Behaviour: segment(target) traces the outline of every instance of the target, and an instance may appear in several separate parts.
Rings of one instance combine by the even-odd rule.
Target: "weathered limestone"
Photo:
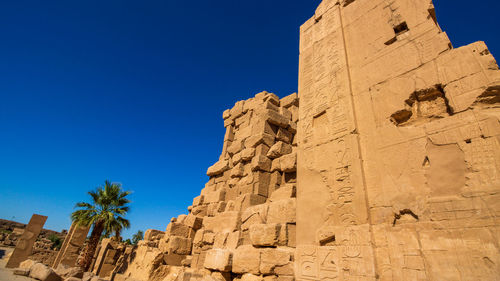
[[[34,244],[48,217],[34,214],[31,218],[23,233],[18,242],[6,265],[6,268],[14,268],[18,267],[20,263],[27,259],[31,252]]]

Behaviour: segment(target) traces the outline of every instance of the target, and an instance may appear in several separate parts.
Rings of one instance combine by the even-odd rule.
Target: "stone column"
[[[73,234],[75,226],[76,225],[72,224],[66,236],[62,246],[61,247],[56,257],[52,266],[53,268],[57,268],[61,260],[63,254],[68,244],[72,234]]]
[[[71,267],[75,266],[78,256],[87,236],[90,227],[80,226],[72,224],[70,231],[67,236],[59,253],[54,263],[53,267],[56,268],[61,264],[67,267]]]
[[[373,250],[371,244],[365,190],[357,132],[356,115],[354,111],[351,84],[342,18],[341,5],[336,1],[323,1],[316,11],[316,15],[301,26],[299,69],[299,90],[300,104],[299,109],[297,175],[297,243],[295,272],[297,280],[324,280],[371,280],[375,278]]]
[[[15,249],[14,250],[6,265],[6,268],[14,268],[18,267],[21,262],[27,259],[30,254],[32,253],[32,249],[35,242],[47,219],[47,216],[33,214],[33,215],[20,238]]]

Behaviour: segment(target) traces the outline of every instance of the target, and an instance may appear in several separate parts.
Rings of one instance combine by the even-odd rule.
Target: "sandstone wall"
[[[210,180],[194,200],[188,214],[172,219],[165,232],[149,230],[136,250],[129,254],[129,266],[116,274],[115,280],[240,280],[245,281],[278,280],[500,280],[500,181],[500,73],[496,62],[482,41],[455,49],[437,23],[434,7],[430,1],[400,0],[324,0],[317,9],[315,15],[300,28],[299,93],[280,99],[274,94],[263,92],[248,100],[237,102],[233,108],[222,113],[226,130],[221,157],[207,172]]]
[[[373,0],[325,1],[318,8],[314,16],[301,27],[299,84],[300,118],[298,129],[298,180],[296,277],[300,280],[336,279],[343,280],[498,280],[500,273],[499,233],[500,157],[499,134],[500,73],[496,62],[482,41],[455,50],[437,23],[433,5],[430,1],[398,0],[393,1]]]

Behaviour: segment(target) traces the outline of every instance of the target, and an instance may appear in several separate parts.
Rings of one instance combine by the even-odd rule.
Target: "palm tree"
[[[122,229],[130,227],[130,222],[123,217],[129,210],[127,204],[131,202],[125,197],[132,192],[122,190],[121,185],[117,183],[112,183],[106,179],[104,186],[100,186],[94,191],[88,192],[92,199],[92,203],[80,202],[75,205],[75,208],[82,208],[71,213],[71,218],[74,223],[84,226],[93,226],[91,234],[82,254],[82,258],[78,261],[78,265],[86,271],[89,269],[98,244],[102,235],[114,233],[118,238]]]
[[[132,240],[133,245],[137,245],[139,241],[143,239],[143,231],[139,230],[138,230],[136,234],[133,235]]]

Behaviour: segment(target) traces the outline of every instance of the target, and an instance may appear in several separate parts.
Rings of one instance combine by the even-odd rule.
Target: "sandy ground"
[[[33,279],[26,277],[14,275],[11,269],[6,269],[5,266],[7,262],[8,256],[13,250],[13,248],[1,247],[0,248],[0,281],[33,281]]]

